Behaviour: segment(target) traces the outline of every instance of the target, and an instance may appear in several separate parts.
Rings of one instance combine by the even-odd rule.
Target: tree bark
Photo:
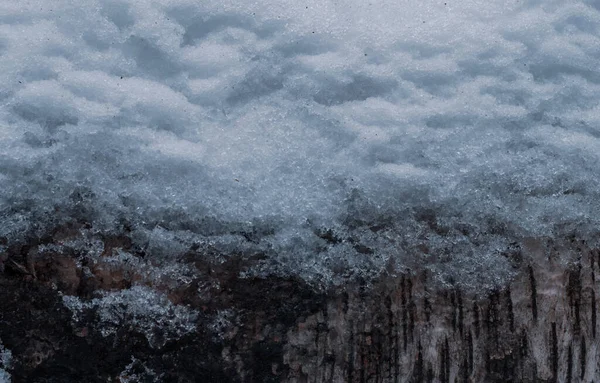
[[[128,250],[128,240],[105,242],[105,250],[92,268],[66,254],[37,255],[35,246],[13,248],[4,258],[4,271],[0,276],[0,341],[13,355],[11,366],[1,366],[12,375],[13,382],[67,382],[71,381],[112,382],[319,382],[590,382],[598,380],[596,273],[600,264],[600,252],[576,243],[570,244],[571,262],[540,240],[524,240],[515,267],[515,276],[510,284],[487,292],[458,285],[444,287],[425,268],[398,275],[386,275],[371,283],[353,283],[325,291],[314,288],[297,277],[241,277],[251,261],[233,258],[219,264],[191,255],[184,262],[196,269],[196,279],[180,285],[145,280],[132,270],[101,263],[116,248]],[[149,341],[148,333],[125,318],[113,335],[105,335],[96,309],[89,308],[75,321],[73,312],[64,305],[63,295],[73,295],[85,302],[103,291],[123,291],[137,284],[144,284],[167,295],[171,304],[198,311],[194,332],[168,338],[158,346]]]

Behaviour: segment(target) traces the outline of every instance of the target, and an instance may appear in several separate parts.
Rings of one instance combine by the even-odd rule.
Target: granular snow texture
[[[600,1],[489,1],[469,0],[343,1],[235,0],[211,1],[174,0],[0,1],[0,236],[5,244],[45,235],[54,228],[74,220],[91,223],[98,232],[130,230],[136,243],[166,257],[176,257],[191,246],[215,250],[220,254],[267,255],[263,272],[295,273],[320,283],[341,283],[348,278],[375,275],[391,265],[398,270],[416,263],[427,264],[445,280],[460,279],[464,284],[494,286],[511,277],[509,260],[499,255],[522,238],[577,236],[596,243],[600,208],[598,161],[600,153]]]

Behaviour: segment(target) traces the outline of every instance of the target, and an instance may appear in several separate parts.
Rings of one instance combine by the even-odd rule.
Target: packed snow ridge
[[[510,274],[509,260],[500,254],[524,237],[577,237],[593,242],[598,240],[600,197],[598,161],[600,154],[600,1],[555,1],[405,0],[210,1],[180,0],[67,0],[0,2],[0,236],[4,244],[41,236],[70,221],[87,222],[97,232],[125,230],[150,253],[173,258],[192,247],[225,255],[266,255],[264,271],[300,273],[304,278],[329,282],[422,263],[468,283],[497,284]]]

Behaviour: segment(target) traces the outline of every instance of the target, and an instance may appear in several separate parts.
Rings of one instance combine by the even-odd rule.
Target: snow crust
[[[500,255],[520,238],[575,236],[596,242],[599,213],[600,97],[600,1],[513,0],[500,2],[473,0],[340,1],[236,0],[211,1],[171,0],[63,0],[25,1],[0,3],[0,237],[7,243],[46,235],[53,228],[72,221],[90,222],[97,231],[131,230],[138,244],[166,257],[184,253],[190,246],[222,254],[267,255],[264,267],[254,273],[290,272],[320,283],[341,283],[348,278],[369,276],[391,266],[397,270],[424,262],[446,279],[493,286],[510,277],[510,261]]]

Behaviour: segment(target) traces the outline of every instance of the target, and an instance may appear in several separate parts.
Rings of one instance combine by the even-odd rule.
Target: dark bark
[[[211,263],[192,253],[186,261],[198,270],[196,280],[184,286],[152,286],[166,293],[173,304],[187,306],[199,312],[195,331],[176,337],[169,337],[159,346],[151,344],[143,330],[124,321],[114,335],[104,336],[97,312],[92,309],[84,312],[76,322],[72,312],[63,305],[61,294],[79,296],[84,302],[104,290],[118,291],[143,282],[133,274],[117,269],[109,269],[97,262],[88,274],[66,254],[34,257],[28,264],[25,254],[32,254],[36,247],[13,249],[4,272],[0,276],[0,339],[4,347],[13,353],[13,362],[9,370],[14,382],[102,382],[123,380],[129,374],[140,381],[191,382],[431,382],[579,382],[599,381],[590,367],[599,363],[595,352],[589,352],[596,336],[595,277],[581,266],[550,261],[532,251],[527,262],[516,266],[516,276],[510,285],[484,294],[457,286],[451,289],[441,288],[430,275],[422,271],[395,276],[387,275],[368,285],[357,283],[322,291],[294,277],[241,278],[240,273],[255,263],[250,259],[231,258],[225,262]],[[225,310],[232,317],[216,331],[214,325],[216,316]],[[106,241],[111,248],[130,246],[127,241],[112,238]]]

